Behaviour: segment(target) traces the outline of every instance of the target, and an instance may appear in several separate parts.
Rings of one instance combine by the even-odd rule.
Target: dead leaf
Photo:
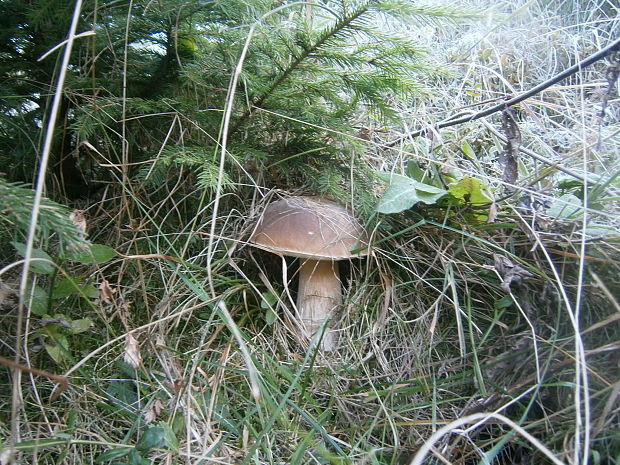
[[[105,303],[111,304],[113,300],[114,294],[117,291],[111,287],[108,281],[104,279],[99,286],[99,300]]]
[[[184,382],[183,378],[178,378],[174,380],[173,380],[171,384],[170,385],[173,390],[175,394],[179,394],[184,386]]]
[[[125,342],[124,362],[126,363],[134,369],[138,368],[142,362],[139,348],[139,344],[136,338],[130,333],[126,335]]]
[[[84,215],[84,211],[76,209],[70,213],[69,217],[72,223],[85,235],[87,227],[86,217]]]
[[[144,409],[143,421],[147,424],[151,423],[156,420],[164,409],[164,405],[161,399],[156,398],[148,407]]]
[[[515,264],[505,257],[498,254],[494,254],[494,264],[495,268],[502,279],[501,288],[507,293],[511,293],[511,285],[514,284],[518,285],[529,279],[535,278],[535,275],[519,265]]]
[[[87,224],[85,215],[83,210],[74,209],[69,215],[69,219],[73,224],[79,231],[79,236],[82,240],[86,238],[86,234]],[[69,246],[69,249],[73,251],[88,251],[89,247],[87,243],[78,241]]]
[[[385,291],[384,296],[383,303],[379,310],[379,312],[374,325],[373,326],[373,332],[375,333],[383,328],[385,325],[391,302],[393,298],[393,289],[392,280],[388,277],[386,275],[382,275],[382,279]]]
[[[17,307],[19,297],[18,294],[14,288],[0,281],[0,310],[7,311]]]

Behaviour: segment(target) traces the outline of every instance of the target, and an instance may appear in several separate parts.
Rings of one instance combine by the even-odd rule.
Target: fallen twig
[[[68,388],[69,383],[67,378],[63,376],[54,374],[47,371],[26,366],[6,358],[0,356],[0,364],[8,367],[12,369],[31,374],[45,377],[58,383],[59,387],[54,392],[50,398],[50,402],[57,400],[62,393]]]

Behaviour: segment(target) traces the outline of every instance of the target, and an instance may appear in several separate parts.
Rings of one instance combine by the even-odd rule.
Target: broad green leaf
[[[63,279],[58,281],[52,293],[52,298],[57,299],[61,299],[66,297],[78,291],[79,287],[73,280],[67,279]]]
[[[381,213],[398,213],[410,208],[419,202],[431,205],[436,203],[438,199],[445,195],[446,191],[431,185],[419,182],[404,175],[384,173],[378,173],[379,177],[389,182],[390,184],[380,200],[376,210]]]
[[[143,452],[148,452],[154,448],[158,448],[164,445],[166,438],[166,433],[164,429],[159,426],[155,426],[147,429],[142,435],[142,436],[136,445],[136,450]]]
[[[82,291],[86,297],[93,299],[98,298],[100,294],[99,293],[99,289],[98,291],[97,287],[92,284],[88,283],[90,284],[87,284],[82,287]]]
[[[589,236],[594,237],[606,237],[613,234],[619,235],[620,231],[614,227],[609,225],[595,224],[591,224],[587,226],[585,233]]]
[[[164,432],[165,443],[172,451],[179,452],[179,443],[177,437],[172,428],[167,422],[161,421],[158,424],[160,428],[162,428]]]
[[[27,296],[27,303],[29,302],[31,312],[37,315],[45,315],[48,310],[48,294],[45,290],[40,287],[35,285],[32,289],[28,289]]]
[[[58,281],[53,291],[52,296],[55,299],[61,299],[67,297],[72,294],[79,292],[83,293],[87,297],[92,298],[96,298],[99,296],[99,292],[97,288],[92,284],[80,285],[73,280],[69,279],[65,279]]]
[[[104,394],[107,399],[106,405],[115,410],[120,411],[127,412],[133,415],[136,411],[137,408],[142,408],[137,395],[135,382],[130,379],[113,379],[109,384]],[[120,376],[124,376],[124,374],[120,374]],[[135,370],[133,375],[135,377]]]
[[[128,464],[131,465],[152,465],[152,463],[149,459],[145,458],[134,448],[133,448],[128,455]],[[118,464],[113,464],[116,465]]]
[[[32,261],[30,265],[31,271],[42,274],[51,274],[55,271],[55,267],[52,259],[46,252],[41,249],[32,249],[32,258],[37,260]],[[20,256],[25,257],[26,255],[26,245],[22,243],[18,242],[12,242],[11,244],[14,246],[17,252]]]
[[[472,205],[482,205],[490,203],[492,201],[492,197],[486,185],[481,182],[481,180],[471,177],[463,177],[458,181],[449,185],[448,188],[450,194],[454,197]]]
[[[419,165],[416,160],[409,160],[405,170],[405,174],[409,177],[419,182],[424,182],[425,172]]]
[[[262,309],[268,309],[274,307],[278,300],[277,296],[271,292],[266,292],[261,295],[261,303],[260,305]]]
[[[582,211],[582,203],[579,198],[572,194],[565,194],[553,201],[547,211],[549,216],[558,219],[568,219],[577,215]]]
[[[573,190],[582,189],[584,184],[582,180],[571,177],[566,177],[558,180],[557,184],[558,188],[565,190]]]
[[[45,344],[44,346],[46,351],[51,358],[57,363],[61,363],[64,360],[63,355],[59,347],[55,345]]]
[[[473,149],[467,141],[464,141],[461,146],[461,150],[466,157],[472,160],[476,160],[476,155],[474,150]]]
[[[513,300],[511,296],[512,295],[506,295],[499,299],[494,301],[494,305],[495,309],[501,309],[511,307],[513,304]]]
[[[68,348],[68,341],[65,335],[57,333],[55,338],[56,340],[52,343],[45,343],[45,348],[48,354],[56,363],[60,364],[65,360],[66,356],[66,348]]]
[[[116,251],[111,247],[100,244],[90,244],[88,250],[74,250],[69,253],[67,257],[70,260],[85,264],[102,264],[112,259],[117,256]]]
[[[476,167],[479,172],[483,171],[483,169],[477,156],[474,150],[471,146],[467,141],[464,141],[461,146],[461,150],[465,157],[475,164]]]
[[[267,309],[265,315],[266,323],[270,326],[274,324],[276,320],[277,319],[276,314],[272,309]]]
[[[82,318],[84,319],[73,320],[71,323],[71,327],[73,331],[74,334],[78,334],[89,330],[93,325],[93,321],[89,318]]]

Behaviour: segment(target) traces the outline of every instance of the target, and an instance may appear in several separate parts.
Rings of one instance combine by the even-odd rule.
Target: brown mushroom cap
[[[338,260],[369,255],[367,248],[356,254],[349,252],[354,248],[360,248],[368,245],[365,232],[362,226],[346,207],[331,201],[316,197],[290,197],[273,202],[266,207],[250,240],[256,246],[275,253],[316,260]]]

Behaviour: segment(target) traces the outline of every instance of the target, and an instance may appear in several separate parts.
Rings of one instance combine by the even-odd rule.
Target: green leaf
[[[447,193],[446,191],[431,185],[419,182],[404,175],[384,173],[378,173],[379,177],[391,183],[380,200],[376,210],[381,213],[398,213],[412,207],[419,202],[431,205],[436,203],[439,199]]]
[[[87,250],[81,249],[72,251],[68,254],[67,258],[74,261],[85,264],[102,264],[112,259],[117,256],[116,250],[108,246],[100,244],[90,244]]]
[[[261,308],[265,310],[265,316],[266,322],[269,326],[273,325],[276,320],[276,315],[273,310],[278,300],[277,296],[271,292],[266,292],[261,295]]]
[[[167,422],[161,421],[158,423],[159,427],[163,429],[164,433],[165,444],[173,451],[178,452],[179,450],[179,443],[176,435],[172,427]]]
[[[577,215],[582,211],[582,203],[579,198],[572,194],[565,194],[553,201],[547,211],[548,215],[557,219],[568,219]]]
[[[407,176],[419,182],[423,182],[425,177],[425,170],[422,169],[416,160],[409,160],[406,166],[405,173]]]
[[[127,456],[134,448],[132,447],[118,447],[120,448],[111,449],[106,451],[98,456],[94,461],[94,463],[100,463],[113,460]]]
[[[606,225],[598,224],[593,223],[588,225],[585,231],[586,234],[591,237],[606,237],[614,234],[616,235],[620,233],[620,231],[614,227],[610,225]]]
[[[48,310],[48,295],[46,291],[40,287],[35,285],[33,288],[28,290],[27,295],[27,299],[29,299],[30,310],[33,314],[40,315],[45,315]]]
[[[68,347],[68,342],[67,337],[61,334],[56,333],[54,343],[45,343],[45,348],[48,354],[55,362],[59,364],[65,361],[66,357],[66,350]]]
[[[54,447],[62,446],[66,445],[66,441],[57,438],[51,439],[47,439],[39,438],[35,440],[29,440],[20,442],[14,445],[14,448],[18,451],[30,452],[41,451]],[[2,451],[0,448],[0,452]]]
[[[497,300],[494,301],[494,308],[497,309],[502,309],[511,307],[513,304],[513,300],[511,296],[512,295],[506,295],[501,298]]]
[[[61,299],[67,297],[72,294],[77,292],[81,292],[87,297],[92,298],[96,298],[99,296],[99,292],[95,286],[91,284],[80,285],[71,279],[64,279],[59,281],[58,281],[52,293],[52,298],[57,299]]]
[[[115,410],[129,413],[135,415],[136,410],[142,407],[136,392],[136,386],[134,381],[130,379],[112,379],[104,393],[107,399],[106,404]]]
[[[136,445],[136,449],[141,452],[148,452],[153,449],[161,447],[165,444],[166,436],[166,431],[159,426],[154,426],[156,427],[151,427],[145,431],[140,439]]]
[[[93,299],[98,298],[99,296],[99,291],[96,286],[93,286],[95,285],[88,283],[90,284],[87,284],[82,287],[82,291],[86,297]]]
[[[46,252],[41,249],[36,249],[32,248],[32,258],[37,260],[31,262],[30,268],[33,272],[43,274],[51,274],[55,272],[55,267],[52,259]],[[26,245],[22,243],[18,242],[11,242],[20,256],[25,257],[26,255]]]
[[[85,332],[89,330],[93,325],[93,321],[89,318],[82,318],[84,319],[73,320],[71,323],[71,327],[74,334],[77,334]]]
[[[260,303],[261,308],[266,310],[274,307],[278,300],[277,296],[274,293],[270,292],[266,292],[261,295],[261,305]]]
[[[583,188],[584,184],[582,180],[571,177],[567,177],[560,179],[557,183],[558,188],[565,190],[578,190]]]
[[[267,309],[265,315],[265,317],[267,325],[272,326],[275,322],[277,318],[276,313],[271,309]]]
[[[481,182],[481,180],[471,177],[463,177],[458,181],[449,185],[449,193],[454,197],[472,205],[482,205],[490,203],[492,201],[492,197],[487,186]]]
[[[476,156],[475,152],[471,146],[467,141],[464,141],[461,146],[461,150],[465,156],[471,160],[476,160]]]
[[[151,465],[151,461],[141,456],[135,448],[130,450],[130,452],[128,456],[128,461],[129,465]]]
[[[58,281],[52,292],[52,299],[61,299],[66,297],[78,291],[79,287],[73,280],[69,279],[65,279]]]

